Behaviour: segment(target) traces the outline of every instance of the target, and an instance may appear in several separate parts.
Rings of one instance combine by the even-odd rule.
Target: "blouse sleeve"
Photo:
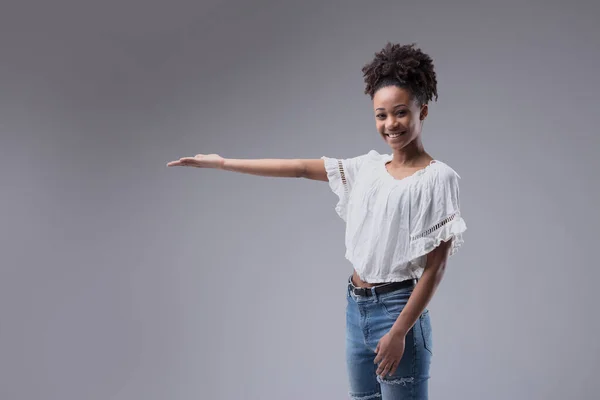
[[[415,191],[411,200],[410,239],[410,255],[409,259],[414,259],[427,254],[433,250],[444,241],[452,240],[450,255],[454,255],[464,241],[462,236],[467,228],[460,211],[459,190],[459,175],[449,167],[441,167],[433,170],[428,179],[423,179],[423,185],[419,190]]]
[[[347,205],[349,196],[361,165],[367,155],[362,155],[357,157],[344,159],[325,157],[321,157],[324,161],[326,171],[330,188],[337,195],[338,199],[335,209],[338,215],[346,222]]]

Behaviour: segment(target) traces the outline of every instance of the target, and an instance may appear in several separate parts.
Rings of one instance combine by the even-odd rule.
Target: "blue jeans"
[[[406,336],[404,353],[395,373],[382,379],[376,375],[377,366],[374,362],[376,344],[389,331],[410,297],[413,287],[405,288],[378,295],[371,289],[372,296],[357,296],[351,290],[349,281],[347,296],[346,321],[346,356],[350,398],[354,400],[427,400],[430,364],[432,355],[432,333],[429,312],[425,310]]]

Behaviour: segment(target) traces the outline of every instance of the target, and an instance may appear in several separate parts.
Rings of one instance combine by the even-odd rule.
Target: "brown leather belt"
[[[397,290],[406,288],[413,287],[417,284],[418,280],[416,279],[410,279],[398,282],[387,283],[372,287],[373,288],[363,288],[354,286],[350,278],[348,285],[350,292],[357,296],[372,296],[373,292],[378,295],[391,292]]]

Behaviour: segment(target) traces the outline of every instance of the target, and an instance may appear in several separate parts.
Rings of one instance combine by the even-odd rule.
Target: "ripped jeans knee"
[[[382,396],[380,392],[375,392],[373,393],[349,393],[350,399],[353,400],[380,400]]]
[[[385,378],[377,377],[377,379],[380,384],[384,384],[397,385],[407,386],[407,384],[413,384],[416,378],[412,377],[405,377],[397,378],[393,377]]]

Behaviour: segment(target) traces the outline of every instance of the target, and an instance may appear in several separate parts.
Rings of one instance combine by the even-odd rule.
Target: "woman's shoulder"
[[[456,171],[456,170],[446,163],[440,160],[435,159],[431,161],[430,167],[432,172],[431,177],[437,180],[441,180],[443,181],[447,180],[460,179],[460,175]]]
[[[435,159],[431,163],[427,168],[422,179],[418,179],[417,186],[421,191],[432,192],[430,191],[436,192],[450,190],[452,191],[457,189],[459,185],[459,180],[461,178],[454,168],[453,168],[445,162]]]
[[[346,162],[350,162],[358,168],[367,169],[362,167],[371,166],[375,166],[382,162],[387,161],[392,159],[392,155],[388,154],[381,154],[375,150],[371,150],[367,152],[347,159],[346,158]]]

